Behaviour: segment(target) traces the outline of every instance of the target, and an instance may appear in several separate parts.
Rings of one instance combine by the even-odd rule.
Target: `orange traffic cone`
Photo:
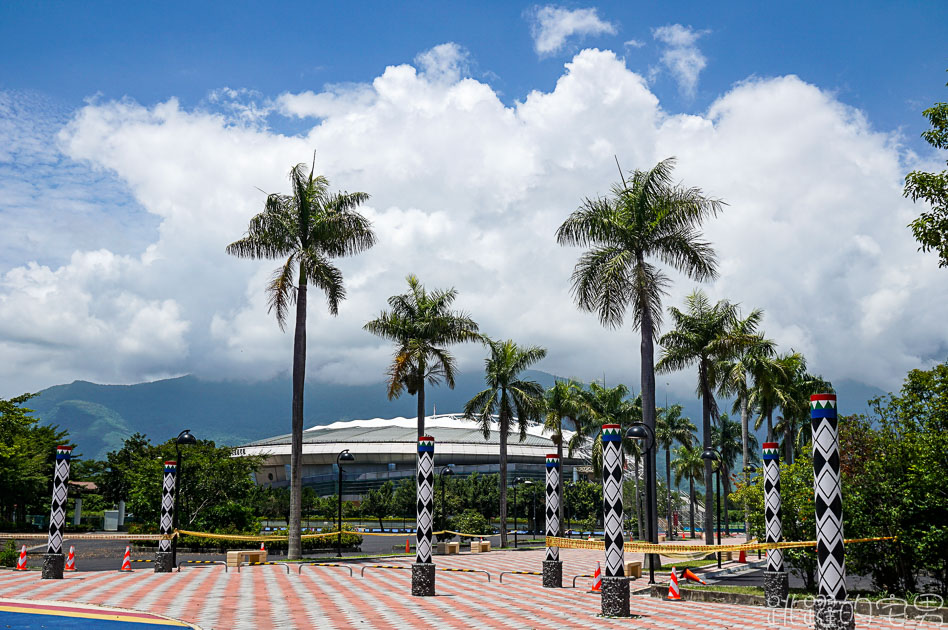
[[[26,562],[27,556],[27,549],[26,545],[22,545],[20,553],[16,568],[16,570],[23,571],[27,570]]]
[[[595,572],[593,576],[593,584],[591,588],[590,593],[601,593],[601,587],[602,581],[600,564],[601,563],[597,562],[597,566]]]
[[[666,599],[669,600],[680,600],[681,598],[679,585],[677,575],[673,566],[670,576],[670,580],[669,589]]]
[[[406,543],[405,552],[406,554],[410,554],[410,538],[406,538]]]
[[[266,551],[265,544],[263,541],[261,541],[260,548],[261,551]]]
[[[75,561],[74,546],[70,546],[69,552],[64,567],[64,571],[69,572],[74,572],[77,570],[75,566]]]
[[[741,563],[745,563],[747,562],[745,550],[741,550],[739,553],[739,557],[738,562]]]
[[[708,584],[700,578],[689,569],[685,569],[680,578],[687,579],[693,581],[698,582],[704,585]]]
[[[126,546],[126,550],[125,551],[122,565],[120,569],[121,572],[132,572],[130,561],[130,546]]]

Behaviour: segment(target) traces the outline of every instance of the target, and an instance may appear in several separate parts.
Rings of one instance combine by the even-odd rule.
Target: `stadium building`
[[[395,482],[415,475],[417,449],[417,418],[398,418],[342,421],[305,430],[303,434],[302,483],[324,496],[335,494],[338,475],[337,456],[347,448],[356,460],[343,464],[344,498],[354,499],[389,480]],[[479,424],[455,414],[428,416],[425,421],[425,432],[435,438],[435,464],[437,469],[450,465],[455,475],[494,474],[499,472],[499,429],[495,421],[486,440]],[[556,445],[540,424],[528,427],[526,439],[521,443],[516,428],[508,438],[508,479],[512,481],[518,477],[543,481],[545,477],[545,455],[556,452]],[[290,433],[249,443],[234,449],[234,456],[259,456],[264,460],[256,475],[258,485],[280,487],[288,485],[291,442]],[[589,471],[581,454],[568,458],[564,448],[563,478],[585,476]],[[565,430],[566,441],[573,434]]]

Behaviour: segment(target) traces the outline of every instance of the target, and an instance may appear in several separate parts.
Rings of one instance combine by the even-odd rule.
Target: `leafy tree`
[[[688,480],[689,486],[689,506],[691,539],[695,539],[695,510],[696,498],[695,481],[703,479],[704,470],[704,461],[701,457],[701,450],[696,443],[694,446],[688,445],[682,445],[676,451],[676,458],[672,463],[672,469],[675,474],[675,483],[679,485],[683,478]]]
[[[507,547],[507,440],[516,419],[521,443],[525,440],[528,423],[538,421],[543,413],[543,387],[534,381],[519,379],[520,373],[546,357],[546,350],[537,346],[521,347],[511,340],[501,341],[486,340],[492,354],[486,359],[486,371],[485,380],[488,387],[477,394],[465,404],[464,416],[480,423],[485,439],[489,437],[492,427],[493,415],[497,415],[500,446],[499,465],[499,491],[501,531],[501,547]]]
[[[717,369],[722,363],[736,356],[743,350],[751,346],[757,339],[756,335],[742,334],[734,329],[738,318],[737,307],[724,299],[713,305],[703,292],[696,290],[686,298],[686,310],[682,311],[674,307],[669,308],[674,324],[674,329],[662,336],[663,355],[655,369],[661,373],[682,370],[696,363],[698,367],[698,393],[703,402],[703,417],[702,436],[704,449],[711,447],[712,435],[712,418],[717,418],[718,411],[713,392],[720,380]],[[713,509],[711,493],[707,492],[705,498],[705,531],[711,531]],[[710,460],[705,460],[705,488],[712,488]],[[709,536],[706,544],[713,544]]]
[[[611,196],[586,199],[557,230],[557,240],[562,245],[590,247],[579,259],[572,276],[572,292],[577,305],[583,310],[597,312],[602,325],[615,328],[622,324],[627,309],[631,304],[634,329],[641,330],[641,392],[644,423],[654,431],[656,414],[655,393],[654,344],[662,319],[661,300],[670,281],[661,268],[652,262],[654,258],[698,281],[713,279],[717,274],[716,257],[710,244],[703,240],[699,228],[705,219],[721,211],[724,202],[706,197],[699,188],[686,188],[672,181],[675,158],[668,158],[647,171],[636,170],[628,182],[620,170],[621,184],[613,185]],[[648,499],[654,515],[648,529],[657,538],[657,502],[653,495]],[[646,468],[650,484],[655,487],[655,452],[651,451]]]
[[[682,416],[682,407],[679,403],[666,408],[660,408],[657,414],[655,436],[656,446],[665,449],[665,478],[668,482],[666,486],[667,519],[669,536],[674,539],[672,498],[671,489],[671,448],[676,442],[683,445],[690,445],[695,436],[696,428],[689,418]]]
[[[793,377],[804,364],[804,357],[797,351],[780,355],[774,358],[760,356],[751,368],[754,379],[754,385],[749,396],[750,405],[759,413],[755,423],[755,430],[760,429],[765,418],[767,425],[766,441],[776,441],[776,435],[772,416],[777,408],[792,408],[795,403],[793,388]]]
[[[916,202],[921,199],[929,203],[931,207],[931,212],[924,212],[910,224],[915,238],[920,244],[920,250],[925,252],[933,250],[939,254],[939,267],[948,266],[948,170],[940,173],[932,173],[921,171],[913,171],[906,176],[903,194]],[[928,119],[931,128],[920,135],[935,149],[948,149],[948,103],[940,102],[923,111],[923,115]]]
[[[545,406],[546,410],[545,429],[552,433],[551,438],[556,445],[559,461],[563,462],[563,420],[568,419],[574,427],[578,425],[580,417],[586,412],[585,403],[582,393],[582,385],[572,380],[557,380],[551,388],[545,392]],[[558,533],[561,537],[565,527],[563,492],[563,482],[558,485],[559,524],[560,528]]]
[[[263,211],[252,218],[245,237],[226,246],[227,253],[243,258],[260,259],[286,259],[275,273],[267,288],[270,310],[274,310],[280,329],[285,330],[288,309],[295,301],[296,307],[293,364],[293,386],[290,479],[291,497],[288,551],[288,559],[301,558],[301,469],[306,346],[307,287],[310,282],[325,292],[330,313],[336,316],[339,304],[345,297],[342,272],[332,264],[332,259],[360,253],[376,244],[370,222],[354,210],[370,197],[365,193],[330,193],[328,180],[323,175],[315,175],[315,154],[314,164],[307,176],[304,164],[298,164],[289,172],[292,194],[273,193],[268,195]]]
[[[101,489],[106,500],[115,503],[128,499],[132,474],[135,466],[141,461],[149,457],[152,446],[146,435],[137,432],[125,440],[122,447],[116,451],[109,452],[106,456],[106,469],[103,475]]]
[[[416,504],[417,500],[415,479],[410,478],[406,478],[398,481],[393,493],[393,510],[398,516],[413,518],[416,512]]]
[[[371,490],[362,497],[362,511],[364,515],[371,515],[378,519],[380,529],[384,528],[383,519],[392,515],[395,509],[394,488],[394,484],[390,481],[386,481],[377,489]]]
[[[27,513],[48,513],[55,458],[55,448],[59,445],[70,445],[68,433],[55,426],[39,425],[38,419],[32,416],[33,410],[21,406],[36,394],[25,394],[9,399],[0,399],[0,491],[0,519],[11,521],[15,518],[17,527],[25,527]]]
[[[425,435],[425,382],[435,386],[443,379],[452,390],[455,384],[455,360],[445,347],[458,343],[482,340],[477,324],[466,313],[448,310],[458,295],[455,289],[433,291],[429,294],[416,276],[408,275],[409,293],[389,297],[388,301],[391,311],[383,311],[380,316],[364,325],[366,331],[395,342],[396,349],[392,365],[389,369],[388,398],[398,398],[404,390],[417,397],[417,430],[419,438]]]
[[[593,526],[601,520],[602,512],[602,485],[582,480],[574,482],[569,482],[565,495],[569,514],[573,524],[580,524],[585,521],[588,525],[590,522]]]

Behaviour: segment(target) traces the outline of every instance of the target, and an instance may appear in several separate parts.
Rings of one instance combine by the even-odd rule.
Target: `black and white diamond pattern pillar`
[[[781,499],[779,455],[779,442],[766,442],[762,444],[764,465],[765,515],[766,543],[782,543]],[[783,550],[770,548],[767,552],[767,566],[764,583],[766,604],[770,607],[783,607],[788,595],[788,575],[784,572],[783,561]]]
[[[603,515],[605,542],[605,573],[602,586],[602,612],[603,616],[626,617],[630,616],[629,584],[624,575],[624,547],[622,482],[621,427],[617,424],[602,425]]]
[[[173,532],[174,494],[176,481],[177,461],[165,461],[162,489],[162,496],[159,529],[160,533],[165,536],[170,536]],[[171,539],[160,539],[156,555],[155,572],[172,572]]]
[[[557,536],[559,531],[559,489],[561,481],[559,454],[547,454],[546,462],[546,537]],[[547,546],[545,559],[543,563],[543,586],[549,588],[558,588],[562,586],[562,563],[559,559],[559,548],[555,546]]]
[[[435,596],[435,567],[432,561],[433,503],[434,479],[434,437],[424,436],[418,439],[417,478],[417,501],[416,562],[412,566],[412,595],[421,596]]]
[[[814,484],[818,567],[819,599],[815,608],[816,628],[842,628],[853,627],[854,619],[850,602],[846,602],[847,593],[845,568],[843,518],[840,479],[840,466],[836,394],[815,394],[810,397],[813,450]]]
[[[65,560],[62,551],[63,533],[65,522],[65,516],[70,468],[71,446],[57,446],[52,492],[51,511],[47,552],[44,558],[44,563],[42,575],[42,579],[63,579]]]

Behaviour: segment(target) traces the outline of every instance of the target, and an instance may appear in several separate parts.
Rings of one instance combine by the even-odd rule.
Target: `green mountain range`
[[[202,380],[191,375],[176,378],[132,385],[103,385],[80,381],[48,388],[26,403],[44,423],[56,424],[69,431],[72,440],[77,446],[76,453],[86,458],[104,459],[106,453],[120,447],[124,439],[135,432],[145,433],[155,443],[175,437],[182,429],[189,429],[199,438],[213,440],[220,445],[237,445],[258,439],[289,433],[292,389],[289,376],[256,382]],[[416,398],[405,395],[393,401],[387,400],[385,384],[355,385],[333,385],[313,382],[306,385],[305,427],[345,420],[400,416],[415,417]],[[485,387],[482,374],[462,374],[458,376],[455,389],[439,386],[427,390],[426,401],[442,413],[458,412],[473,395]],[[836,383],[841,413],[866,412],[865,400],[883,393],[880,389],[851,381]],[[700,428],[701,406],[699,400],[684,401],[684,411]],[[549,388],[556,378],[553,374],[528,370],[524,375]],[[721,402],[721,410],[727,410],[730,406]]]

